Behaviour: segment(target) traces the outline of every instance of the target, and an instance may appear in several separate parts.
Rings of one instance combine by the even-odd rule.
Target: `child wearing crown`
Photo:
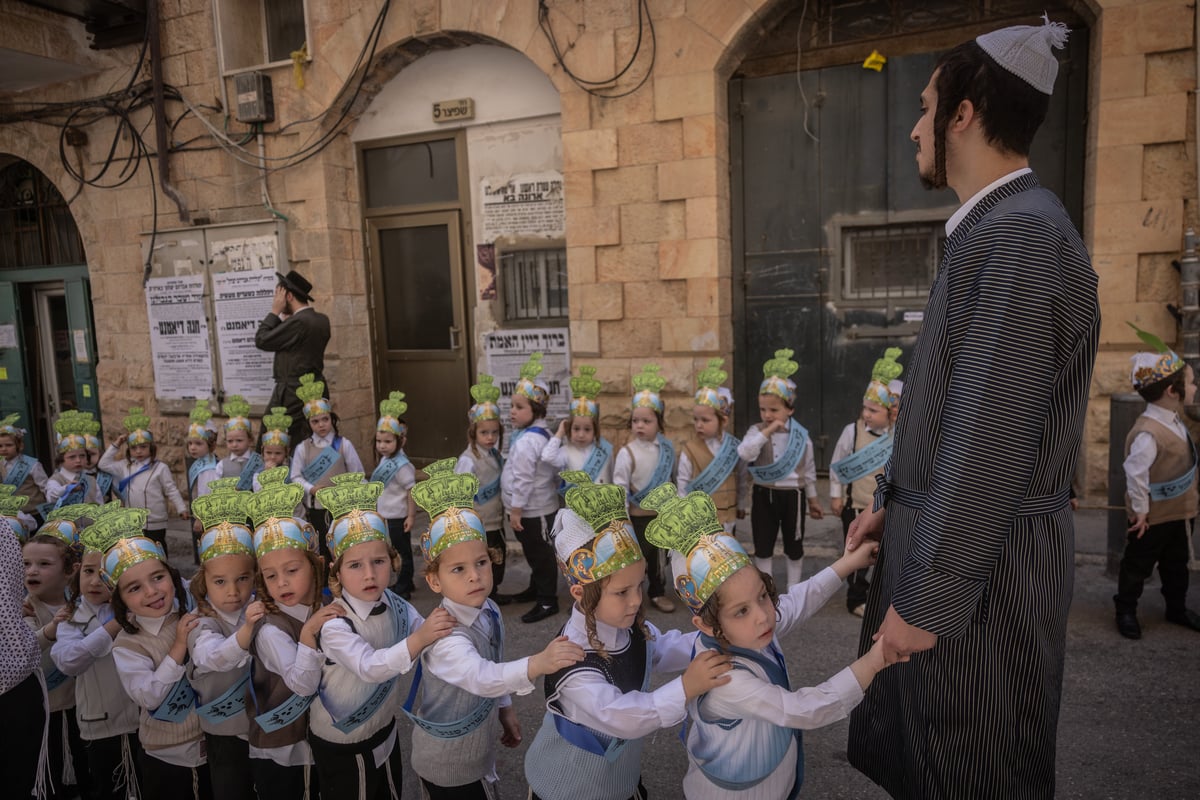
[[[105,448],[101,435],[102,431],[100,422],[94,418],[91,412],[78,412],[84,421],[82,425],[84,433],[85,444],[88,458],[85,474],[96,483],[102,504],[114,499],[113,492],[115,481],[111,473],[99,469],[98,462]]]
[[[674,445],[664,436],[664,405],[660,394],[667,381],[659,375],[660,366],[649,364],[631,379],[634,390],[630,425],[632,436],[617,454],[613,470],[613,483],[623,488],[629,500],[629,514],[646,562],[645,569],[648,580],[648,594],[651,604],[664,613],[674,612],[675,606],[666,593],[661,552],[644,538],[644,533],[654,513],[641,506],[641,500],[655,487],[671,479],[675,461]]]
[[[495,749],[497,740],[508,747],[517,747],[522,737],[509,694],[527,694],[534,689],[533,681],[582,658],[582,650],[559,636],[539,654],[509,662],[504,662],[504,633],[498,609],[491,600],[491,570],[484,525],[473,509],[479,481],[471,474],[454,474],[454,459],[444,459],[425,468],[429,479],[413,488],[413,500],[430,514],[431,524],[420,540],[426,563],[426,580],[431,589],[444,597],[439,611],[451,615],[452,631],[423,652],[404,710],[414,723],[412,763],[430,800],[488,800],[496,795]]]
[[[285,407],[273,407],[262,419],[261,452],[264,470],[290,464],[290,436],[289,432],[292,420]],[[258,492],[262,487],[257,473],[252,480],[252,491]],[[299,508],[302,516],[303,508],[302,504]]]
[[[557,560],[569,583],[574,606],[563,634],[583,650],[583,659],[546,676],[545,685],[547,713],[525,759],[525,774],[533,797],[545,800],[622,800],[646,796],[640,778],[644,737],[683,721],[686,701],[727,680],[728,659],[714,652],[691,660],[696,633],[662,632],[644,620],[641,597],[646,564],[630,522],[624,489],[616,485],[593,485],[585,472],[566,472],[563,477],[570,485],[553,534]],[[651,673],[682,671],[683,675],[650,692]]]
[[[34,457],[24,454],[25,429],[18,427],[19,415],[12,414],[0,419],[0,483],[12,486],[15,492],[28,498],[25,506],[22,510],[37,522],[39,518],[38,507],[45,502],[45,486],[48,478],[40,462]]]
[[[193,512],[204,528],[199,544],[200,565],[188,587],[201,616],[188,638],[189,656],[188,679],[196,693],[196,710],[206,742],[214,797],[254,800],[253,782],[247,741],[248,727],[245,700],[250,658],[248,650],[256,622],[266,613],[262,601],[250,602],[254,584],[255,567],[252,533],[246,524],[248,492],[237,490],[237,477],[220,478],[209,484],[212,492],[193,501]]]
[[[551,436],[545,420],[549,389],[540,378],[542,353],[534,352],[523,367],[511,398],[510,419],[513,429],[508,458],[501,477],[501,489],[510,524],[523,549],[531,571],[530,586],[525,590],[510,597],[517,601],[537,601],[521,618],[523,623],[533,623],[558,613],[557,585],[558,577],[553,550],[545,538],[558,507],[558,476],[555,468],[540,458]]]
[[[858,514],[872,506],[876,483],[875,476],[881,474],[892,452],[891,426],[892,420],[891,412],[898,404],[898,399],[891,390],[903,368],[896,360],[903,352],[898,348],[888,348],[883,357],[876,361],[872,371],[872,378],[863,397],[859,419],[844,428],[832,453],[830,469],[830,493],[833,513],[842,519],[844,540],[848,533],[849,527]],[[852,573],[848,580],[847,607],[854,616],[863,616],[869,585],[867,568]],[[848,493],[848,501],[842,497]]]
[[[177,570],[166,562],[166,556],[160,545],[142,534],[148,514],[145,508],[121,508],[105,514],[85,532],[104,551],[103,574],[113,592],[112,610],[122,629],[113,644],[113,657],[121,683],[129,697],[142,708],[138,736],[144,750],[141,762],[141,795],[148,798],[181,797],[181,789],[194,800],[212,798],[202,731],[194,710],[195,694],[186,678],[187,636],[198,623],[195,615],[187,611],[183,582]]]
[[[403,392],[391,392],[388,398],[380,402],[380,416],[376,423],[375,448],[380,460],[369,480],[383,485],[377,508],[378,512],[387,522],[389,536],[392,546],[399,555],[400,564],[393,591],[406,600],[410,599],[414,588],[413,550],[410,535],[412,524],[408,494],[416,482],[416,471],[403,450],[406,443],[407,425],[403,418],[408,408]]]
[[[189,414],[189,423],[185,446],[189,460],[187,485],[189,502],[193,503],[198,498],[207,494],[210,482],[219,477],[218,461],[213,452],[216,436],[216,429],[211,420],[212,416],[207,400],[197,399],[196,404]],[[198,541],[203,532],[203,527],[198,519],[194,518],[192,526],[193,542],[196,546],[194,554],[196,564],[200,564],[198,546]]]
[[[126,507],[147,509],[145,536],[161,545],[164,555],[167,553],[166,530],[169,503],[182,519],[190,519],[190,512],[177,487],[168,466],[156,458],[157,449],[150,429],[150,419],[141,407],[132,407],[123,422],[128,435],[113,441],[99,462],[100,468],[114,475],[118,481],[117,492]],[[117,460],[122,442],[128,446],[125,459]]]
[[[315,380],[311,373],[301,376],[296,393],[303,404],[303,411],[312,435],[295,445],[291,466],[291,480],[303,488],[308,519],[318,534],[318,547],[327,555],[325,538],[329,523],[328,515],[316,497],[316,490],[332,485],[332,476],[349,472],[365,472],[353,443],[340,435],[330,402],[323,394],[325,387],[323,382]]]
[[[218,478],[238,478],[236,488],[241,491],[251,491],[254,477],[264,468],[263,458],[252,450],[253,428],[249,415],[251,408],[249,403],[239,395],[231,395],[225,403],[223,409],[227,419],[224,426],[227,454],[218,464]]]
[[[700,636],[696,646],[696,655],[721,653],[733,658],[728,681],[689,700],[685,738],[689,766],[683,782],[683,795],[698,800],[739,797],[770,798],[796,797],[804,775],[801,730],[822,727],[845,718],[884,664],[881,644],[874,645],[869,652],[816,688],[792,690],[778,638],[811,616],[838,591],[845,576],[872,563],[875,548],[863,547],[846,554],[812,578],[778,596],[771,576],[755,567],[739,543],[724,531],[711,498],[697,491],[681,498],[670,483],[656,489],[646,501],[659,511],[646,534],[653,542],[672,551],[677,593],[691,611]]]
[[[800,366],[791,359],[794,351],[784,348],[775,352],[775,356],[763,365],[764,378],[759,389],[759,410],[761,423],[750,428],[738,449],[739,456],[750,465],[748,471],[753,481],[751,504],[751,516],[755,563],[761,571],[771,574],[774,545],[781,531],[787,564],[787,586],[801,581],[804,551],[805,510],[800,504],[802,494],[807,496],[807,514],[816,519],[822,518],[816,483],[816,471],[812,444],[807,431],[793,419],[796,386],[790,377]]]
[[[600,435],[599,409],[597,400],[603,384],[595,378],[596,367],[585,365],[579,367],[579,375],[570,379],[572,399],[569,409],[569,417],[561,422],[555,436],[549,440],[542,454],[542,460],[551,464],[556,470],[582,471],[588,474],[594,483],[612,483],[612,445]],[[566,489],[565,484],[559,490],[561,495]]]
[[[724,359],[709,359],[706,368],[697,374],[697,390],[694,396],[692,413],[695,436],[686,442],[679,456],[677,483],[681,497],[692,491],[700,491],[712,497],[726,531],[732,533],[743,502],[745,468],[736,451],[740,442],[726,430],[732,412],[733,400],[731,392],[722,385],[728,375],[723,369]]]
[[[42,517],[48,516],[48,512],[53,509],[86,502],[99,504],[102,499],[97,483],[86,474],[88,463],[87,439],[88,421],[76,411],[66,411],[53,423],[57,437],[56,457],[58,467],[47,480],[45,485],[46,503],[41,507]]]
[[[474,499],[474,510],[485,526],[488,551],[492,564],[492,586],[491,599],[500,606],[511,602],[511,596],[499,594],[498,589],[504,578],[507,549],[503,524],[504,509],[500,489],[503,460],[500,454],[502,436],[501,413],[498,403],[501,393],[492,376],[481,374],[470,390],[475,403],[469,409],[468,445],[456,462],[454,472],[461,474],[473,474],[478,480],[480,487]]]

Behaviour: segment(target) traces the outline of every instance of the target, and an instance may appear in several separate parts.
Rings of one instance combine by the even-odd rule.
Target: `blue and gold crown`
[[[331,477],[333,485],[316,491],[317,498],[334,518],[326,537],[327,546],[336,561],[345,551],[354,545],[370,541],[390,542],[387,523],[377,512],[377,501],[383,490],[383,484],[378,482],[363,483],[364,473],[345,473]]]
[[[447,549],[456,544],[478,540],[486,543],[486,533],[482,522],[474,510],[474,499],[479,487],[478,477],[469,473],[454,473],[456,459],[448,458],[430,464],[424,470],[429,479],[415,485],[411,491],[412,499],[428,513],[431,519],[430,526],[421,538],[421,545],[426,561],[431,562]]]
[[[287,407],[271,407],[270,413],[264,415],[262,420],[263,430],[261,443],[265,446],[272,445],[287,448],[291,442],[289,432],[293,419],[287,412]]]
[[[35,535],[46,535],[58,538],[70,545],[75,546],[80,540],[80,533],[86,527],[81,520],[94,518],[98,505],[91,503],[79,503],[55,508],[46,515],[45,523],[37,530]]]
[[[694,614],[698,614],[723,582],[740,569],[751,564],[750,558],[734,537],[725,532],[710,495],[696,491],[680,499],[675,484],[665,483],[651,491],[642,502],[641,507],[658,512],[646,529],[646,540],[656,546],[675,551],[672,558],[676,592]]]
[[[478,377],[478,382],[471,387],[470,392],[475,402],[468,411],[469,422],[474,423],[485,421],[501,419],[501,412],[497,402],[502,394],[500,388],[494,385],[494,380],[493,376],[481,373]]]
[[[531,353],[528,360],[520,369],[520,377],[513,391],[513,395],[523,395],[532,402],[544,405],[549,401],[549,389],[539,378],[544,368],[541,362],[544,355],[540,350]]]
[[[102,514],[82,535],[86,549],[97,550],[104,553],[100,576],[111,589],[115,589],[122,574],[132,566],[150,560],[158,560],[166,563],[166,556],[159,544],[144,536],[143,529],[149,512],[142,508],[122,508]]]
[[[643,556],[628,516],[626,493],[623,487],[610,484],[594,484],[587,473],[582,471],[560,472],[560,477],[571,486],[565,495],[566,507],[557,516],[552,534],[556,556],[560,569],[570,583],[582,585],[593,583],[641,560]]]
[[[86,449],[101,452],[105,449],[101,436],[101,423],[93,417],[92,412],[79,412],[85,421],[83,426]]]
[[[247,504],[253,493],[237,490],[238,477],[215,479],[209,485],[210,493],[192,500],[193,513],[206,530],[199,542],[199,556],[202,563],[217,557],[227,555],[245,555],[254,556],[253,534],[247,524],[248,515]]]
[[[57,453],[62,454],[77,450],[87,450],[87,434],[90,429],[89,419],[78,411],[73,409],[62,412],[55,421],[53,426],[57,437]]]
[[[262,488],[246,501],[246,510],[255,526],[253,542],[256,559],[275,550],[290,549],[317,551],[317,538],[311,524],[293,517],[294,510],[303,498],[304,490],[297,484],[285,483],[288,475],[288,466],[279,466],[260,472],[257,476]]]
[[[203,399],[197,399],[195,405],[189,413],[189,425],[186,439],[210,442],[215,438],[216,432],[212,425],[211,420],[213,415],[208,406],[208,401]]]
[[[885,408],[891,408],[898,398],[892,391],[891,384],[903,373],[903,366],[896,361],[902,354],[902,350],[898,348],[886,348],[883,358],[877,359],[873,367],[871,381],[866,390],[863,400],[877,404]]]
[[[597,371],[596,367],[582,364],[579,368],[579,375],[571,378],[569,382],[572,395],[569,411],[570,416],[598,418],[599,410],[597,399],[603,387],[603,383],[594,377]]]
[[[153,436],[150,430],[150,417],[145,413],[144,408],[135,406],[129,409],[129,413],[123,420],[123,424],[127,432],[127,445],[149,444],[153,442]]]
[[[729,375],[723,370],[724,359],[718,358],[708,360],[706,368],[697,373],[697,390],[694,396],[694,405],[704,405],[712,408],[723,416],[728,417],[732,403],[732,394],[721,385]]]
[[[0,435],[7,435],[12,436],[19,440],[24,438],[26,432],[25,429],[18,427],[17,424],[20,420],[20,415],[14,413],[6,416],[0,420]]]
[[[296,390],[297,397],[301,400],[303,412],[306,419],[323,414],[331,414],[331,405],[328,399],[324,397],[325,385],[323,381],[316,381],[314,373],[308,373],[299,378],[299,385]]]
[[[1139,328],[1132,323],[1128,323],[1142,341],[1154,348],[1155,352],[1140,352],[1131,357],[1131,381],[1135,391],[1165,379],[1185,368],[1186,364],[1182,358],[1167,346],[1163,340],[1154,334]]]
[[[790,378],[799,368],[799,364],[791,359],[795,352],[790,349],[781,349],[775,351],[774,357],[765,362],[763,368],[764,379],[760,385],[758,395],[776,395],[789,404],[793,403],[796,395],[796,385]]]
[[[405,393],[397,391],[389,392],[389,397],[381,401],[379,405],[380,415],[376,427],[377,432],[391,433],[398,437],[403,438],[406,434],[406,426],[401,420],[407,412],[409,406],[405,400]]]
[[[252,425],[249,415],[251,411],[251,405],[241,395],[231,395],[224,404],[223,412],[227,419],[224,425],[224,429],[227,433],[243,429],[248,435],[252,435]]]
[[[664,406],[660,393],[666,383],[666,379],[659,375],[661,367],[655,364],[645,364],[640,373],[632,377],[631,382],[634,391],[632,402],[632,408],[649,408],[659,413],[663,412]]]

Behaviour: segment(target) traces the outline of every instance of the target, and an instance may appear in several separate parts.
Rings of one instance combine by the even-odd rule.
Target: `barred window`
[[[508,321],[566,319],[568,314],[566,256],[565,248],[509,251],[500,256],[500,275],[503,292],[504,317]]]
[[[919,298],[927,294],[941,259],[945,244],[944,226],[940,223],[847,227],[842,229],[842,294],[843,298],[866,299]]]

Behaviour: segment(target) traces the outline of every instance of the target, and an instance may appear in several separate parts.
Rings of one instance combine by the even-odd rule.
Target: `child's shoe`
[[[1166,617],[1166,621],[1189,628],[1196,631],[1200,631],[1200,615],[1186,608],[1167,612]]]
[[[1142,635],[1140,625],[1134,612],[1117,612],[1116,617],[1116,622],[1119,633],[1126,638],[1135,640],[1140,639]]]

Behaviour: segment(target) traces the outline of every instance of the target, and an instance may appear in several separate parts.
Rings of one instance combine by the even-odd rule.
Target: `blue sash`
[[[377,684],[369,696],[355,709],[341,719],[333,721],[334,727],[343,734],[348,734],[361,726],[372,717],[377,710],[384,704],[397,680],[398,675],[384,682]],[[392,610],[392,634],[393,643],[398,643],[409,636],[409,622],[406,602],[388,589],[384,589]]]
[[[588,474],[594,484],[596,483],[601,471],[611,456],[612,446],[606,439],[600,438],[592,447],[580,470]],[[564,496],[568,486],[565,481],[560,481],[558,493]]]
[[[423,663],[418,661],[418,666],[407,697],[402,707],[403,712],[421,729],[435,738],[447,740],[463,737],[480,727],[487,719],[498,702],[497,698],[481,698],[481,702],[460,719],[449,722],[435,722],[416,715],[413,710],[415,700],[423,675]],[[503,656],[504,631],[497,613],[485,605],[481,613],[487,613],[492,621],[489,660],[499,663]]]
[[[659,448],[659,457],[653,473],[646,485],[630,497],[631,502],[640,506],[641,501],[654,489],[670,480],[675,458],[675,452],[672,443],[661,434],[656,435]]]
[[[542,436],[547,442],[551,436],[550,431],[543,427],[530,425],[529,427],[515,430],[510,438],[509,449],[510,454],[512,453],[518,440],[528,433],[535,433]]]
[[[57,501],[40,504],[37,508],[37,512],[44,518],[52,511],[58,508],[85,502],[88,489],[86,473],[81,473],[78,481],[69,485]]]
[[[151,468],[158,462],[151,460],[144,466],[137,471],[120,480],[118,484],[117,492],[124,503],[128,503],[127,492],[129,486],[134,479]]]
[[[406,455],[401,452],[394,456],[382,459],[377,466],[371,475],[370,481],[382,483],[386,487],[399,470],[410,463]]]
[[[482,506],[489,502],[499,494],[501,486],[501,478],[499,473],[495,479],[479,489],[475,496],[474,501],[477,506]],[[495,458],[502,472],[504,460],[496,449],[492,448],[488,454]]]
[[[850,485],[882,468],[891,456],[894,443],[890,433],[884,433],[876,438],[864,448],[832,464],[829,468],[838,481],[845,485]]]
[[[688,487],[688,491],[698,491],[710,495],[718,489],[732,473],[738,464],[739,458],[737,451],[739,440],[725,432],[720,448],[708,465],[692,480]]]
[[[631,740],[606,736],[549,710],[547,716],[552,717],[556,732],[567,742],[589,753],[603,758],[610,763],[614,763]],[[645,661],[641,691],[645,692],[649,689],[652,670],[653,648],[649,641],[644,641]]]
[[[44,675],[48,691],[52,691],[68,680],[69,676],[56,668]]]
[[[22,455],[9,463],[9,468],[3,481],[3,483],[19,488],[30,474],[37,463],[37,460],[27,455]]]
[[[749,472],[756,482],[762,484],[772,484],[782,479],[795,470],[804,454],[808,441],[808,431],[793,420],[788,420],[789,437],[783,454],[772,464],[763,466],[749,466]]]
[[[245,713],[245,687],[250,678],[250,672],[248,668],[237,682],[215,699],[196,708],[197,715],[209,722],[215,724],[221,723]]]
[[[316,696],[316,694],[304,697],[294,694],[278,706],[254,717],[255,723],[266,733],[274,732],[291,724],[304,714]],[[252,683],[251,690],[253,695]]]
[[[195,486],[198,479],[203,472],[212,469],[216,469],[218,463],[215,457],[210,453],[205,456],[194,461],[188,469],[188,484],[189,490],[192,494],[194,499]]]
[[[252,453],[243,466],[243,470],[240,474],[236,489],[240,491],[252,491],[253,487],[253,480],[255,475],[262,471],[264,463],[260,455],[256,453]]]
[[[150,712],[150,716],[160,721],[176,723],[182,722],[192,710],[196,700],[196,694],[185,675],[178,680],[169,691],[165,700],[155,709]]]
[[[112,474],[105,471],[98,471],[95,476],[97,482],[97,486],[102,502],[107,498],[112,487],[113,482],[113,478]]]
[[[302,477],[309,483],[315,485],[326,475],[336,462],[339,456],[341,437],[336,437],[331,445],[326,447],[317,454],[316,458],[305,466],[301,473]]]

